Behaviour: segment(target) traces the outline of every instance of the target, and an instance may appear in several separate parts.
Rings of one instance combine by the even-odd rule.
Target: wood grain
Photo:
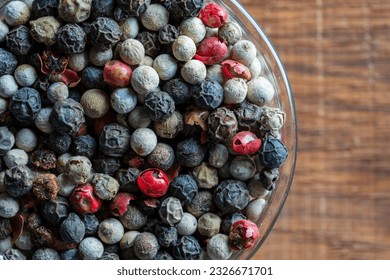
[[[390,1],[372,0],[304,0],[300,1],[280,0],[242,0],[241,2],[264,29],[276,48],[285,66],[291,82],[296,102],[299,134],[299,148],[296,172],[293,186],[284,209],[272,232],[254,259],[390,259],[390,150],[388,146],[390,133]]]

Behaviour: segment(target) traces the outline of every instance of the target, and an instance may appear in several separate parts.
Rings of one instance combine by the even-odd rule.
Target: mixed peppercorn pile
[[[279,168],[287,158],[287,150],[281,140],[280,131],[285,121],[285,112],[271,106],[277,90],[264,69],[261,55],[252,42],[246,39],[242,29],[221,5],[201,0],[36,0],[32,1],[7,1],[0,14],[0,259],[229,259],[235,251],[251,248],[259,237],[258,221],[279,176]]]

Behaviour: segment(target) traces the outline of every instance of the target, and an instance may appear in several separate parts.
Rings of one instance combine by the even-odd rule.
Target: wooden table
[[[390,150],[388,146],[390,139],[390,1],[382,0],[242,0],[241,2],[257,20],[271,39],[286,67],[293,89],[297,111],[299,134],[299,149],[296,173],[292,189],[281,215],[269,237],[254,258],[259,259],[390,259]]]

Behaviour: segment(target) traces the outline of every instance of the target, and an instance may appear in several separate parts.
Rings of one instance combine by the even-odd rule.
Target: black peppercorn
[[[153,57],[157,56],[160,52],[161,47],[159,42],[158,35],[157,33],[148,31],[143,31],[138,34],[136,38],[144,47],[146,56],[147,55]]]
[[[167,81],[163,86],[162,89],[163,91],[168,93],[172,98],[177,105],[185,104],[186,103],[191,99],[192,93],[190,90],[189,84],[182,79],[180,78],[175,78],[177,79],[172,79]]]
[[[7,47],[13,54],[18,55],[25,55],[31,50],[33,41],[31,37],[30,36],[30,31],[28,27],[24,25],[19,25],[21,26],[16,27],[7,33],[6,38],[6,43]]]
[[[151,3],[151,0],[118,0],[118,5],[119,5],[125,9],[129,14],[131,16],[139,16],[143,13],[144,13]]]
[[[48,221],[54,225],[56,225],[62,222],[69,214],[70,207],[67,199],[63,197],[57,197],[56,199],[47,201],[43,204],[41,213],[44,218]]]
[[[10,219],[2,218],[0,218],[0,240],[6,239],[7,238],[11,236],[12,232],[12,228]]]
[[[275,188],[275,184],[279,177],[279,171],[277,168],[268,170],[270,169],[263,168],[259,174],[259,178],[262,183],[263,187],[267,190],[272,190]]]
[[[175,226],[161,225],[157,224],[155,227],[154,233],[160,246],[165,248],[173,246],[176,243],[178,236],[177,230]]]
[[[111,157],[100,155],[94,157],[92,161],[95,173],[100,173],[107,174],[111,176],[112,176],[117,172],[121,165],[120,160],[119,158],[115,157]]]
[[[288,154],[288,152],[285,146],[279,139],[271,138],[266,138],[259,152],[259,158],[261,163],[265,168],[272,169],[279,168],[284,162],[287,158]]]
[[[234,111],[238,121],[238,125],[242,128],[248,130],[252,130],[258,126],[262,113],[262,109],[258,106],[252,103],[245,101],[239,104],[239,105]]]
[[[174,100],[170,96],[170,95],[165,92],[161,91],[156,91],[150,93],[146,95],[144,102],[146,111],[152,120],[157,121],[162,121],[168,119],[172,115],[175,110],[175,104]]]
[[[154,149],[147,157],[147,162],[153,167],[155,167],[164,171],[169,169],[173,164],[175,159],[175,156],[173,148],[169,145],[162,143],[157,143],[156,147]]]
[[[108,156],[118,157],[122,157],[128,149],[130,145],[130,132],[126,127],[113,123],[114,124],[109,124],[104,127],[100,135],[99,139],[100,151],[104,154]]]
[[[170,255],[167,251],[163,250],[159,250],[156,255],[154,259],[155,260],[174,260],[174,259],[171,254]]]
[[[32,12],[33,18],[37,18],[47,16],[52,16],[54,17],[58,15],[58,0],[34,0],[32,6]]]
[[[49,148],[58,155],[61,155],[69,151],[70,147],[72,143],[72,138],[67,134],[63,134],[56,132],[50,134],[48,145],[49,143]]]
[[[85,121],[83,108],[81,104],[77,102],[72,99],[64,99],[66,100],[56,102],[53,107],[53,110],[50,116],[50,121],[56,131],[62,133],[71,135],[76,133],[81,127]]]
[[[15,56],[11,53],[0,47],[0,76],[6,75],[13,74],[18,64],[18,62]]]
[[[227,180],[220,183],[217,187],[214,192],[213,199],[215,204],[223,214],[232,213],[244,209],[249,202],[249,192],[244,182],[235,180]]]
[[[99,221],[97,217],[93,214],[88,214],[81,217],[81,221],[84,223],[85,229],[85,234],[88,235],[92,235],[96,233],[98,229],[99,225]]]
[[[201,9],[203,8],[205,0],[179,0],[181,1],[175,0],[162,0],[163,4],[168,10],[174,21],[178,22],[183,20],[184,18],[194,16],[198,16]]]
[[[126,169],[120,169],[116,174],[116,178],[120,186],[120,190],[123,191],[132,193],[140,191],[139,190],[136,182],[138,177],[138,176],[141,172],[139,169],[135,168],[130,168]]]
[[[4,188],[7,193],[13,197],[17,197],[22,196],[29,193],[33,186],[34,177],[35,177],[31,170],[26,166],[20,165],[16,165],[5,171],[4,180]]]
[[[195,237],[191,236],[182,236],[173,247],[172,254],[173,255],[175,259],[184,260],[196,260],[200,259],[201,251],[201,247],[198,241]]]
[[[70,213],[66,219],[61,223],[60,228],[60,235],[62,240],[66,243],[78,243],[84,238],[85,232],[85,228],[84,224],[81,220],[78,215],[74,213]]]
[[[88,135],[83,135],[78,137],[73,141],[72,148],[71,150],[73,154],[83,156],[90,158],[94,155],[97,147],[97,145],[96,141],[92,136]]]
[[[63,251],[60,254],[60,259],[63,260],[80,260],[80,255],[79,257],[78,251],[75,247],[74,249],[71,249]]]
[[[173,25],[169,24],[167,24],[159,31],[158,36],[159,42],[164,45],[172,43],[179,36],[179,32],[177,28]]]
[[[112,18],[114,14],[115,7],[116,5],[115,0],[93,0],[92,3],[91,8],[90,15],[89,19],[93,20],[99,17],[108,17]]]
[[[195,139],[191,138],[189,138],[178,143],[176,153],[177,158],[179,162],[182,166],[189,167],[194,167],[199,165],[204,159],[206,154],[206,150],[205,147],[198,143]]]
[[[96,47],[101,49],[105,49],[110,48],[114,45],[119,41],[122,34],[121,30],[117,22],[111,18],[105,17],[98,17],[91,25],[91,43]]]
[[[32,88],[27,87],[23,87],[17,91],[10,99],[9,109],[16,119],[21,122],[29,122],[34,120],[38,114],[41,108],[41,101],[39,92]]]
[[[196,195],[198,191],[198,187],[196,182],[193,178],[192,176],[185,174],[184,175],[180,175],[174,178],[170,184],[169,186],[169,190],[171,195],[180,199],[184,205],[189,204],[192,202]]]
[[[97,88],[102,89],[106,88],[106,84],[104,81],[103,75],[103,71],[102,69],[90,66],[88,66],[83,70],[81,78],[81,84],[87,89],[93,89]]]
[[[69,92],[68,98],[75,100],[76,102],[80,102],[81,98],[81,94],[77,89],[71,88],[70,87]]]
[[[216,108],[222,104],[224,93],[222,86],[218,82],[211,80],[207,79],[192,87],[191,92],[196,104],[202,109],[211,110]]]
[[[86,44],[87,38],[86,34],[83,29],[79,25],[75,24],[67,24],[59,29],[58,34],[58,49],[62,52],[68,54],[72,54],[79,53],[83,52]]]
[[[33,152],[31,156],[31,160],[30,160],[33,165],[44,170],[48,170],[53,169],[56,167],[56,156],[54,152],[50,150],[42,149],[43,150],[38,150]]]
[[[211,137],[215,140],[220,141],[224,141],[230,138],[235,135],[238,129],[238,125],[236,117],[232,111],[224,107],[220,107],[215,110],[209,115],[208,120],[209,129],[208,131]]]

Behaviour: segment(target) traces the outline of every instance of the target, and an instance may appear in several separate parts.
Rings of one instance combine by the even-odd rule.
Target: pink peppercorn
[[[227,60],[223,62],[222,61],[221,66],[222,66],[221,71],[224,79],[241,78],[246,80],[250,80],[251,78],[251,73],[248,67],[236,61],[232,60]]]
[[[219,5],[218,5],[214,3],[211,3],[207,5],[200,11],[199,19],[200,18],[206,26],[213,28],[217,28],[227,21],[228,15],[225,9]]]
[[[95,213],[99,210],[102,205],[102,201],[97,197],[94,194],[94,189],[92,185],[87,183],[79,186],[74,189],[71,194],[70,199],[71,204],[73,208],[77,213],[82,214],[90,214]]]
[[[133,195],[129,193],[118,193],[115,197],[110,204],[110,207],[112,215],[117,216],[123,216],[127,211],[127,207],[130,203],[131,201],[136,200],[136,197]]]
[[[104,82],[114,87],[125,87],[129,85],[132,74],[132,70],[130,66],[118,60],[113,60],[107,62],[104,67],[103,78],[104,78]]]
[[[205,39],[199,44],[196,55],[193,57],[207,65],[211,65],[215,64],[219,62],[223,59],[227,52],[227,47],[225,43],[221,41],[220,41],[218,37],[210,37]]]
[[[238,220],[232,224],[230,231],[228,240],[231,248],[234,250],[240,250],[253,247],[255,242],[260,236],[258,228],[256,224],[248,220]]]
[[[233,138],[232,145],[233,150],[238,154],[243,155],[251,155],[256,153],[260,148],[262,143],[260,139],[253,133],[249,131],[241,131],[236,134]]]
[[[147,169],[140,173],[137,179],[137,184],[141,192],[147,196],[154,198],[157,198],[162,196],[167,192],[169,184],[169,180],[166,174],[162,171],[158,169],[154,168],[149,168],[151,169]]]

